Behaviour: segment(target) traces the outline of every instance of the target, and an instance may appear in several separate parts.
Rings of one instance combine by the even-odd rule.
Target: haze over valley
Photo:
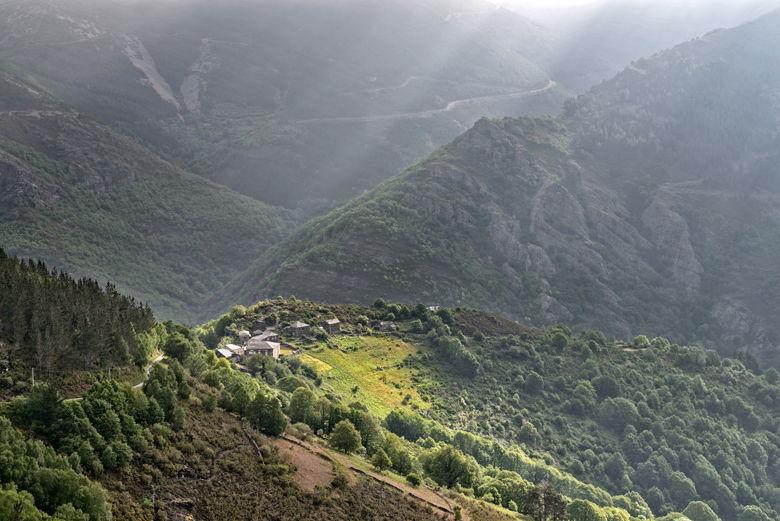
[[[507,0],[0,0],[0,521],[371,520],[470,521],[780,521],[780,121],[780,1]]]

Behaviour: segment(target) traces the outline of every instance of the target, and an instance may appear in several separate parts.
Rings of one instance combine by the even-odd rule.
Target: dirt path
[[[282,457],[288,459],[296,468],[294,479],[301,487],[310,492],[315,491],[317,487],[327,487],[332,483],[335,476],[332,463],[318,454],[307,450],[302,450],[299,445],[285,439],[279,438],[273,442]]]
[[[359,123],[414,119],[427,118],[440,114],[451,112],[457,108],[469,104],[477,102],[506,100],[538,94],[555,88],[557,85],[556,81],[550,80],[544,87],[532,90],[515,92],[503,94],[481,96],[456,100],[448,103],[445,107],[421,111],[369,116],[355,116],[333,117],[314,118],[298,120],[297,122],[305,124],[312,123],[347,122],[352,122]]]
[[[144,384],[149,376],[153,366],[161,361],[165,358],[165,354],[161,354],[149,363],[146,367],[144,371],[144,379],[139,383],[133,386],[133,388],[139,389],[143,388]]]
[[[338,463],[352,472],[366,476],[393,488],[405,494],[424,502],[437,511],[450,515],[454,515],[454,506],[450,500],[433,490],[425,488],[415,488],[407,484],[393,479],[385,475],[358,467],[348,456],[327,449],[317,444],[303,441],[288,435],[282,435],[281,440],[298,446],[328,461]]]
[[[0,116],[14,116],[27,117],[40,118],[44,117],[67,116],[77,116],[78,112],[68,111],[40,110],[17,110],[15,111],[8,111],[0,112]]]

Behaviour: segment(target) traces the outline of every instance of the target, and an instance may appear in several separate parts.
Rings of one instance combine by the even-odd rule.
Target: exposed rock
[[[642,222],[647,229],[649,237],[655,245],[663,266],[671,276],[676,286],[688,296],[694,295],[700,288],[703,269],[691,244],[688,226],[684,219],[659,197],[654,200],[642,215]]]

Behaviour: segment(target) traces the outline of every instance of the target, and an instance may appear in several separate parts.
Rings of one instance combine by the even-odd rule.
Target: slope
[[[291,216],[288,211],[275,209],[192,175],[158,156],[141,143],[95,121],[58,102],[19,78],[5,75],[0,80],[2,104],[0,115],[0,217],[0,243],[12,254],[43,258],[51,265],[64,268],[78,276],[90,275],[100,280],[111,280],[117,287],[152,305],[162,317],[188,320],[204,298],[246,266],[268,244],[282,238],[290,227]]]
[[[738,359],[724,358],[702,347],[674,345],[666,339],[640,336],[630,343],[613,340],[594,330],[577,336],[566,328],[532,329],[485,311],[442,308],[438,311],[377,301],[372,307],[329,305],[295,299],[273,299],[247,308],[239,307],[198,330],[210,347],[235,342],[237,331],[259,322],[273,323],[285,343],[302,351],[298,358],[246,363],[259,378],[276,383],[280,367],[304,365],[298,376],[334,403],[339,400],[360,402],[360,409],[384,416],[387,429],[424,449],[445,442],[474,457],[485,469],[482,484],[474,488],[477,497],[506,506],[517,499],[517,489],[503,485],[501,471],[513,471],[531,481],[547,480],[570,498],[586,498],[601,505],[625,507],[634,517],[661,516],[685,510],[691,502],[704,501],[724,520],[742,519],[759,508],[772,519],[777,519],[780,440],[777,435],[780,377],[775,369],[757,373]],[[341,320],[341,331],[330,335],[315,326],[304,338],[290,335],[285,327],[297,319],[315,325],[335,315]],[[320,404],[304,415],[300,400],[308,391],[294,391],[290,409],[313,429],[319,429]],[[396,328],[389,333],[367,325],[390,319]],[[279,387],[288,387],[290,378],[278,378]]]
[[[424,2],[343,0],[326,5],[313,1],[165,2],[31,0],[0,4],[0,64],[109,125],[121,123],[182,161],[190,170],[265,202],[315,213],[367,190],[456,136],[482,115],[559,112],[567,84],[584,69],[599,69],[595,61],[572,50],[559,57],[554,35],[519,15],[478,2],[434,0]]]
[[[776,47],[780,12],[735,29],[719,31],[633,65],[611,80],[569,103],[562,118],[483,120],[450,144],[372,192],[310,224],[260,260],[222,294],[222,307],[239,295],[244,302],[269,294],[292,294],[330,301],[368,302],[385,295],[400,301],[479,306],[505,312],[528,323],[566,322],[579,328],[599,327],[623,337],[651,330],[682,341],[708,341],[726,350],[748,351],[768,363],[777,363],[778,329],[772,315],[780,303],[771,283],[779,274],[774,258],[780,245],[776,166],[779,112]]]

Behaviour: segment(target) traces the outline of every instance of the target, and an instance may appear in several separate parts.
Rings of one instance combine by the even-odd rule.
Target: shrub
[[[544,381],[541,375],[533,371],[525,378],[524,389],[527,393],[532,394],[539,394],[543,390],[544,386]]]
[[[479,470],[476,461],[459,450],[449,445],[444,445],[425,454],[422,461],[425,472],[438,484],[449,488],[459,485],[466,487],[472,487],[478,479]]]
[[[351,453],[357,451],[361,446],[361,438],[360,434],[353,424],[348,420],[342,420],[335,425],[330,437],[329,442],[330,446],[340,451],[347,453]]]
[[[708,504],[701,501],[692,501],[681,513],[692,521],[720,521],[720,519],[710,507]]]
[[[381,471],[383,471],[391,467],[392,463],[391,459],[383,449],[378,449],[371,458],[371,462],[374,467]]]

